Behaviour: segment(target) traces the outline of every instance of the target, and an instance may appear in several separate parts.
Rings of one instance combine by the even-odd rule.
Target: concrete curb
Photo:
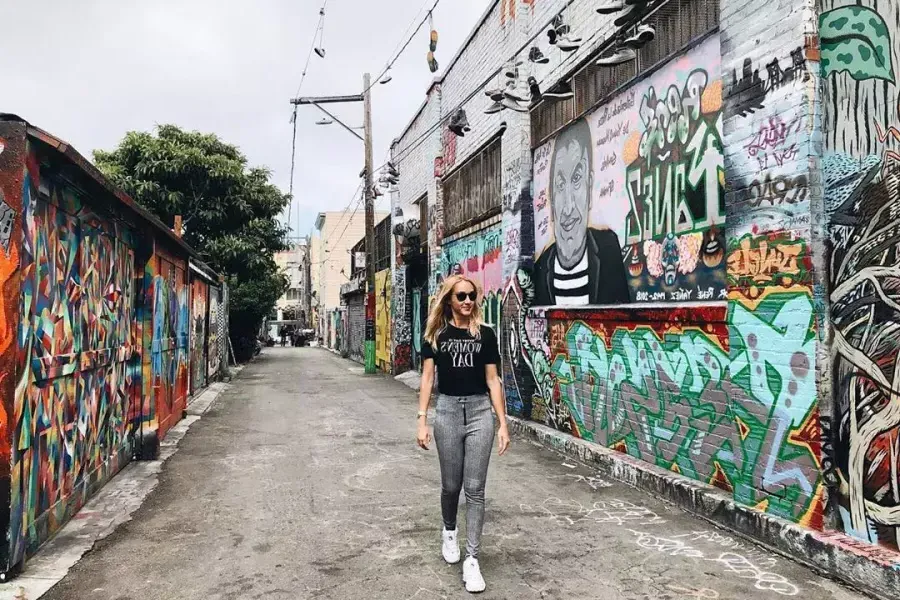
[[[596,467],[605,475],[670,502],[714,524],[727,529],[819,572],[883,600],[896,600],[900,595],[900,554],[861,541],[841,533],[815,531],[737,503],[724,491],[655,466],[625,454],[568,435],[543,425],[508,416],[510,431]]]
[[[132,461],[102,487],[92,499],[51,539],[26,563],[23,573],[12,581],[0,585],[0,600],[35,600],[41,597],[66,576],[69,570],[99,541],[109,536],[121,525],[131,520],[133,514],[157,486],[163,465],[177,450],[178,445],[193,424],[203,416],[230,386],[226,383],[218,382],[212,384],[188,405],[188,414],[169,431],[160,446],[159,459],[151,461]]]

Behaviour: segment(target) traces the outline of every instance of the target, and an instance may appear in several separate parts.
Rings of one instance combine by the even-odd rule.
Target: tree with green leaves
[[[115,151],[94,151],[95,163],[108,177],[168,226],[173,228],[176,215],[181,215],[184,240],[195,249],[206,262],[226,276],[230,293],[230,334],[238,360],[252,357],[256,337],[263,320],[286,289],[288,282],[274,261],[274,253],[287,248],[287,230],[278,217],[291,199],[269,181],[270,173],[267,169],[248,167],[246,158],[236,146],[223,142],[216,135],[185,131],[175,125],[160,125],[155,132],[128,132]]]

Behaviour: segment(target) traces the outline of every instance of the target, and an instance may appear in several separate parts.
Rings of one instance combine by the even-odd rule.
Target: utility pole
[[[364,345],[365,359],[365,373],[370,374],[375,373],[375,234],[373,180],[373,158],[371,108],[371,78],[369,72],[363,75],[363,94],[359,95],[320,97],[304,97],[291,99],[291,105],[313,105],[356,137],[364,142],[365,148],[364,184],[366,259],[366,328]],[[353,129],[320,105],[330,103],[345,103],[348,102],[364,102],[364,138]]]
[[[365,164],[364,187],[366,247],[367,256],[366,265],[366,322],[365,353],[365,373],[370,374],[375,374],[375,243],[374,203],[373,190],[373,156],[371,110],[370,73],[364,73],[363,82]]]

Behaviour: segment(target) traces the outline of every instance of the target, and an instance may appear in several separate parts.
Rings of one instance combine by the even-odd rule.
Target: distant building
[[[308,238],[302,238],[291,246],[289,250],[276,253],[275,261],[290,281],[289,288],[276,304],[279,313],[277,318],[288,320],[300,320],[303,328],[309,328],[312,321],[311,301],[312,283],[311,285],[310,244]]]
[[[365,213],[361,210],[354,211],[328,212],[319,213],[316,222],[316,230],[311,245],[311,279],[314,284],[312,301],[318,321],[319,337],[326,339],[328,331],[328,315],[341,307],[340,285],[349,282],[351,275],[351,249],[360,238],[365,236]],[[376,223],[388,216],[389,212],[375,212]]]

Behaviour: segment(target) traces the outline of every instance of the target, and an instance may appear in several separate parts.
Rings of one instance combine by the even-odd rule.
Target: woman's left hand
[[[501,457],[508,449],[510,444],[510,438],[507,426],[504,424],[499,428],[498,433],[498,452]]]

